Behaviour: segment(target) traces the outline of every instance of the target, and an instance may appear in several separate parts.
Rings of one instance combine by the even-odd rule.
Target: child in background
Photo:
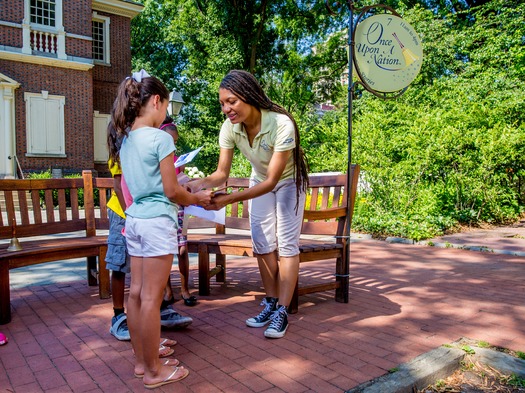
[[[171,270],[174,254],[178,252],[177,236],[178,204],[207,206],[211,200],[211,191],[203,191],[191,194],[178,183],[173,162],[175,148],[171,136],[158,129],[165,117],[170,93],[161,81],[142,70],[123,80],[119,87],[112,114],[112,120],[118,134],[124,136],[120,152],[121,167],[134,202],[126,211],[126,241],[131,260],[131,284],[128,302],[128,325],[135,356],[134,375],[143,379],[144,387],[150,389],[181,380],[190,373],[183,367],[177,367],[178,361],[161,365],[158,356],[158,344],[160,340],[160,308],[164,289]]]
[[[123,193],[121,187],[121,179],[122,175],[118,153],[120,149],[121,139],[118,139],[116,131],[111,122],[108,126],[107,136],[108,146],[111,146],[108,166],[114,180],[114,184],[110,199],[107,204],[109,223],[108,248],[106,256],[106,268],[111,271],[111,287],[114,315],[111,322],[110,333],[119,340],[130,340],[130,338],[124,306],[125,279],[126,273],[130,273],[130,263],[126,248],[125,238],[121,233],[125,223],[125,215],[122,206],[125,206]]]
[[[178,222],[179,226],[178,231],[178,243],[179,247],[178,262],[181,280],[181,297],[186,306],[193,306],[197,304],[197,298],[190,294],[188,282],[189,278],[189,257],[187,247],[187,236],[183,233],[184,211],[184,207],[179,205],[178,218]],[[167,116],[160,128],[172,136],[175,146],[178,140],[178,130],[171,117]],[[162,311],[175,301],[171,287],[171,283],[169,281],[164,294],[163,307],[161,310],[161,318],[162,316]],[[184,173],[184,166],[175,169],[177,174]],[[173,160],[176,162],[178,157],[176,155]]]

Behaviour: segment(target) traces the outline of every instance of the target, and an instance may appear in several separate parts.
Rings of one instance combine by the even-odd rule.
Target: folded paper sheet
[[[180,156],[178,158],[174,165],[177,168],[187,164],[187,163],[191,162],[198,153],[202,148],[202,146],[188,153],[183,154]]]
[[[211,210],[209,211],[197,206],[192,205],[184,208],[185,215],[191,215],[195,216],[224,225],[225,223],[225,209],[224,207],[217,211]]]

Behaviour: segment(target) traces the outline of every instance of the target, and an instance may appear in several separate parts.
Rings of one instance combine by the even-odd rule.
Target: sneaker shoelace
[[[285,317],[287,313],[284,307],[281,307],[273,312],[271,317],[271,321],[269,326],[268,329],[273,329],[279,331],[281,328]]]
[[[257,320],[264,320],[272,311],[273,306],[272,302],[268,302],[265,297],[263,299],[260,305],[265,307],[257,317],[254,318]]]

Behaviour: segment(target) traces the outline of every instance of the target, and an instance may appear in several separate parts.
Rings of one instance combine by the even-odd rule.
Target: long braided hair
[[[237,96],[242,101],[259,109],[263,109],[283,114],[289,117],[293,124],[295,132],[296,146],[293,150],[294,168],[294,178],[296,186],[296,209],[298,208],[300,191],[305,191],[308,186],[308,168],[304,152],[300,146],[300,140],[298,128],[295,120],[292,115],[281,106],[271,101],[265,93],[256,79],[251,73],[241,70],[231,70],[223,79],[220,84],[219,88],[227,89]]]

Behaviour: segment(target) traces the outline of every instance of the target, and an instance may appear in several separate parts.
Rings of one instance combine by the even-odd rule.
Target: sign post
[[[352,133],[353,99],[360,97],[359,84],[369,92],[383,99],[395,98],[403,94],[419,72],[422,64],[423,52],[420,38],[408,22],[404,21],[396,11],[387,5],[378,4],[357,9],[352,0],[345,0],[349,12],[348,29],[348,138],[347,194],[348,198],[346,206],[350,207],[350,187],[352,183]],[[348,297],[350,269],[350,234],[351,230],[350,215],[348,211],[345,243],[347,262],[342,275],[346,302]],[[325,4],[331,14],[336,15],[330,4],[330,0],[326,0]],[[353,74],[355,68],[358,80],[354,81]],[[333,4],[342,9],[340,2],[337,1]],[[360,13],[354,20],[354,12]]]

